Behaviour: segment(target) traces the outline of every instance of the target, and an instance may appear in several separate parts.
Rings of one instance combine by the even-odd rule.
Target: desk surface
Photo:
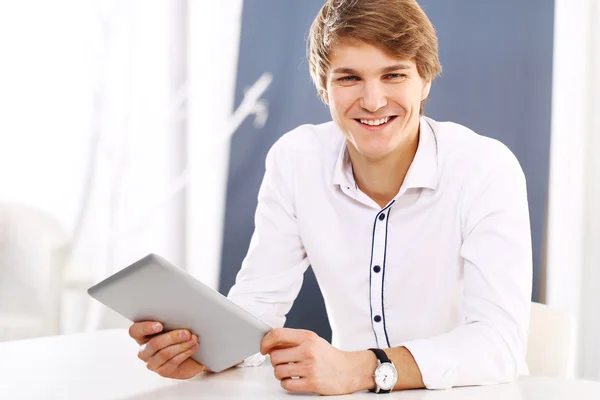
[[[310,395],[287,394],[279,385],[269,365],[253,368],[235,368],[219,374],[204,374],[187,381],[177,381],[163,378],[147,370],[142,361],[137,359],[138,346],[128,336],[126,330],[109,330],[88,334],[78,334],[0,343],[0,399],[115,399],[122,400],[200,398],[287,399],[314,397]],[[416,390],[380,395],[364,392],[339,397],[362,399],[447,400],[466,399],[507,400],[600,399],[600,382],[576,381],[537,377],[521,377],[518,381],[509,384],[480,387],[457,388],[441,391]]]

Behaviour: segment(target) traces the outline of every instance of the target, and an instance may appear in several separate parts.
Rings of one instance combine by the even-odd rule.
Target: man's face
[[[417,137],[418,132],[421,101],[425,99],[429,93],[430,83],[423,80],[419,75],[414,61],[396,59],[374,46],[353,42],[341,42],[332,49],[325,98],[333,119],[348,140],[362,156],[372,160],[380,160],[400,146]]]

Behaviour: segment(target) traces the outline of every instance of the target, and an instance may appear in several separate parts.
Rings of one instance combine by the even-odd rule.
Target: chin
[[[361,146],[357,148],[359,154],[369,159],[376,160],[384,158],[387,155],[391,153],[391,149],[387,147],[383,148],[379,147],[367,146]]]

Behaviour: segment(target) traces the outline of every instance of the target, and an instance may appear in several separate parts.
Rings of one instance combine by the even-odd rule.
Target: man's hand
[[[199,348],[198,337],[185,330],[176,330],[165,333],[161,333],[163,328],[161,323],[149,321],[135,323],[130,327],[129,332],[130,336],[141,346],[138,354],[138,358],[145,362],[148,369],[164,377],[175,379],[188,379],[193,377],[207,369],[202,365],[190,358]]]
[[[375,357],[359,353],[345,352],[337,349],[312,331],[284,328],[275,328],[264,337],[261,343],[261,351],[263,355],[269,354],[274,370],[275,377],[281,381],[281,386],[286,390],[292,392],[310,392],[323,395],[336,395],[353,393],[361,388],[367,380],[373,381],[372,387],[375,386],[372,376],[365,375],[365,364],[371,363],[373,372],[377,364]]]

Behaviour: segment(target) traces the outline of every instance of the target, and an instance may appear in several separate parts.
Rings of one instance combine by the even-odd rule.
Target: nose
[[[373,113],[387,105],[387,99],[384,91],[379,82],[373,82],[371,83],[365,83],[363,87],[363,91],[362,96],[360,102],[361,107],[369,112]]]

